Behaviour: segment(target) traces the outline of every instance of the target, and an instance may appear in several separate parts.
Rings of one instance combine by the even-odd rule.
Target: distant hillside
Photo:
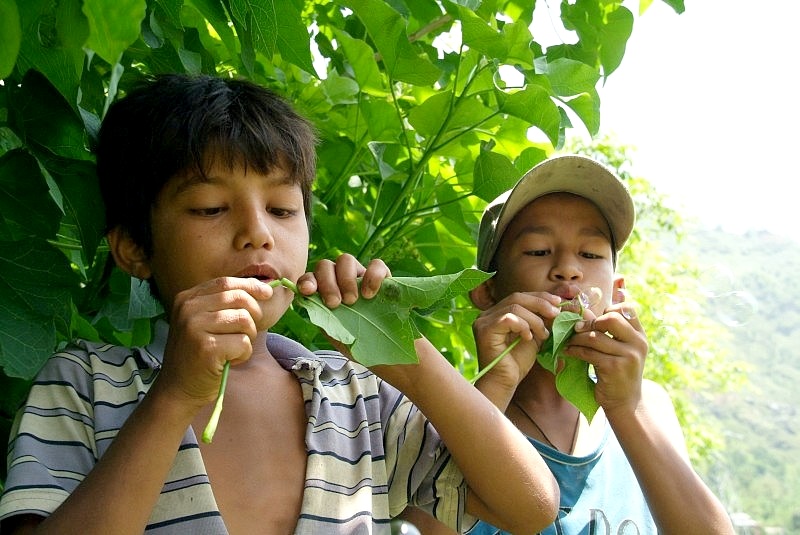
[[[718,396],[711,405],[703,407],[703,412],[725,430],[726,451],[704,475],[732,511],[746,513],[762,526],[781,527],[775,533],[800,534],[800,388],[800,245],[763,232],[740,235],[728,234],[719,230],[698,230],[690,233],[680,246],[694,256],[707,275],[709,292],[718,296],[711,299],[711,314],[731,329],[732,341],[729,349],[732,360],[747,362],[750,368],[748,386],[740,391]]]

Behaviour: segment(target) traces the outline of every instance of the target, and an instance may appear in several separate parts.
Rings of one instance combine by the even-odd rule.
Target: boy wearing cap
[[[561,500],[558,519],[543,534],[625,533],[700,534],[734,533],[725,509],[692,468],[671,399],[662,387],[642,377],[648,346],[646,336],[630,304],[624,301],[624,279],[615,273],[616,257],[634,228],[634,206],[626,187],[610,170],[591,159],[571,154],[548,159],[528,172],[515,186],[488,206],[481,222],[478,246],[478,268],[496,274],[470,293],[472,302],[483,311],[473,326],[480,364],[484,367],[518,338],[522,340],[496,367],[492,383],[476,385],[526,434],[545,459],[559,483]],[[564,353],[592,364],[596,375],[595,398],[601,408],[590,421],[556,390],[556,377],[535,359],[563,302],[595,294],[601,299],[587,308]],[[505,533],[482,522],[470,531],[471,535]],[[497,387],[499,373],[506,379],[503,387]]]

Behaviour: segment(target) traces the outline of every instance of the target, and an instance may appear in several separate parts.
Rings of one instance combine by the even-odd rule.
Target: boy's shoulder
[[[347,375],[354,374],[358,377],[364,378],[368,377],[377,378],[370,370],[357,362],[350,359],[338,351],[322,349],[312,351],[299,342],[279,334],[271,333],[267,339],[267,346],[271,354],[285,369],[294,371],[313,370],[319,369],[322,374],[331,375]]]

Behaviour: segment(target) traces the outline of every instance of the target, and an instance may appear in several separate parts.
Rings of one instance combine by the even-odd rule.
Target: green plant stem
[[[219,419],[222,410],[225,391],[230,369],[230,361],[226,361],[223,368],[222,376],[218,394],[212,413],[209,419],[208,423],[203,432],[202,437],[203,442],[208,444],[212,442],[213,436],[215,434]]]
[[[506,349],[499,354],[499,355],[477,374],[474,376],[470,382],[471,384],[475,384],[479,379],[489,371],[516,346],[519,342],[521,338],[517,337],[512,343],[508,345]]]
[[[215,403],[214,408],[207,424],[202,434],[202,441],[207,444],[211,443],[216,430],[223,405],[225,391],[228,379],[230,367],[230,361],[226,361],[223,368],[218,394]],[[296,294],[298,290],[296,284],[287,278],[282,278],[271,281],[269,285],[274,288],[281,285],[289,289]]]

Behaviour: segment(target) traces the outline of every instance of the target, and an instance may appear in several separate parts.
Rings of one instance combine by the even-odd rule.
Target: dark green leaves
[[[65,330],[70,321],[70,292],[75,284],[75,278],[64,256],[45,242],[37,240],[27,240],[22,242],[0,242],[0,356],[3,362],[5,374],[12,377],[30,378],[37,372],[43,361],[42,351],[52,351],[55,346],[57,329]]]

